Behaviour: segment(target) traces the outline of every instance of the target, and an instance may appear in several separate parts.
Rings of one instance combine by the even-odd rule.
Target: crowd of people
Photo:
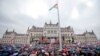
[[[53,50],[55,51],[43,50],[44,49],[40,50],[42,49],[38,50],[34,50],[30,55],[31,56],[35,55],[33,56],[100,56],[100,47],[95,48],[87,47],[66,47],[65,49],[64,47],[62,51]]]
[[[33,49],[33,46],[20,46],[20,47],[9,45],[0,45],[0,56],[100,56],[100,46],[98,45],[94,47],[93,45],[91,46],[66,46],[62,48],[64,49],[60,50],[58,49],[60,48],[54,47],[50,49],[51,48],[47,49],[47,48],[41,46],[40,48],[34,47]]]

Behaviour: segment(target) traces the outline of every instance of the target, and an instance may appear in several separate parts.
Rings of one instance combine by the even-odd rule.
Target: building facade
[[[67,27],[63,27],[59,28],[61,29],[61,35],[63,43],[67,43],[65,44],[72,43],[88,43],[92,44],[96,43],[97,39],[97,38],[94,32],[93,31],[89,32],[87,32],[87,31],[82,34],[75,34],[73,28],[69,26]],[[58,35],[59,32],[58,27],[58,23],[54,24],[53,25],[50,21],[50,23],[45,23],[43,27],[39,27],[33,26],[29,29],[28,29],[27,33],[28,32],[29,37],[32,37],[30,38],[31,40],[30,41],[32,42],[37,41],[40,39],[38,38],[44,37],[50,40],[51,38],[56,39],[58,39],[59,36]]]
[[[54,24],[51,22],[49,23],[45,23],[43,27],[37,27],[33,25],[31,28],[28,28],[26,34],[19,34],[14,31],[9,32],[7,31],[4,33],[1,43],[7,43],[14,44],[12,43],[17,44],[30,44],[35,42],[39,42],[41,38],[43,40],[42,38],[45,38],[45,41],[50,42],[51,40],[52,39],[53,39],[59,42],[59,38],[57,37],[59,37],[58,33],[59,33],[58,27],[59,27],[58,23]],[[97,38],[94,32],[93,31],[89,32],[87,32],[87,31],[82,34],[75,34],[73,28],[70,26],[66,27],[62,27],[60,29],[62,30],[60,31],[61,33],[62,42],[66,44],[73,43],[96,43],[97,39]]]
[[[31,36],[31,40],[29,40],[33,42],[32,40],[37,40],[35,41],[39,40],[40,37],[44,37],[49,39],[54,38],[58,39],[58,32],[59,34],[58,26],[59,28],[58,23],[54,24],[53,24],[50,22],[49,24],[45,23],[44,26],[45,27],[40,27],[32,26],[31,29],[28,29],[28,34],[30,38]],[[71,37],[73,37],[74,33],[73,28],[69,26],[67,27],[62,27],[61,30],[61,37],[64,39],[62,40],[71,41]]]
[[[87,32],[85,32],[82,34],[75,34],[75,38],[74,36],[75,40],[75,42],[77,43],[81,42],[79,43],[84,43],[95,44],[97,42],[97,38],[94,32],[93,31],[89,32],[85,31]]]
[[[7,43],[10,44],[29,44],[29,40],[28,42],[29,39],[27,34],[19,34],[14,31],[15,30],[11,31],[6,30],[6,31],[1,39],[1,42],[0,43],[7,44]]]

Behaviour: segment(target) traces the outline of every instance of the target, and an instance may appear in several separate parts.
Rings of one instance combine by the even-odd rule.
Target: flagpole
[[[56,4],[48,10],[51,10],[56,7],[57,7],[57,11],[58,21],[58,31],[59,43],[59,47],[61,51],[62,49],[62,44],[61,33],[60,22],[59,11],[58,0],[56,0],[57,2],[57,4]]]
[[[58,21],[58,29],[59,33],[58,31],[59,42],[60,46],[59,44],[60,52],[62,49],[62,44],[61,33],[60,22],[59,11],[58,0],[57,1],[57,9]]]

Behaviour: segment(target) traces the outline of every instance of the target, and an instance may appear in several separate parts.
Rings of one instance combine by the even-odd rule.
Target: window
[[[57,34],[57,32],[58,31],[54,30],[54,34]]]
[[[53,33],[53,30],[51,30],[51,33]]]
[[[48,30],[48,34],[50,34],[50,30]]]

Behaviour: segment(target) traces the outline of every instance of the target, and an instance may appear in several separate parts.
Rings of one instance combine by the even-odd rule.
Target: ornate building
[[[87,32],[87,31],[82,34],[75,34],[75,35],[74,39],[75,37],[75,42],[78,43],[78,42],[83,43],[87,43],[94,44],[98,41],[97,40],[95,33],[94,34],[93,29],[91,32]]]
[[[19,34],[14,31],[10,32],[6,31],[4,35],[3,36],[1,43],[9,43],[13,44],[11,43],[20,44],[30,44],[36,42],[38,42],[42,40],[44,41],[41,42],[46,41],[50,43],[52,38],[53,39],[57,42],[59,41],[58,38],[58,32],[59,34],[58,27],[58,23],[54,24],[53,25],[51,21],[48,25],[48,23],[45,23],[43,27],[37,27],[33,25],[32,27],[27,29],[27,33],[25,34]],[[97,39],[95,34],[92,30],[92,32],[87,32],[87,31],[82,34],[75,34],[73,28],[69,26],[67,27],[63,27],[59,28],[61,29],[61,35],[63,43],[67,44],[70,43],[93,43],[91,44],[96,43]],[[45,40],[43,40],[44,38]]]
[[[73,28],[69,26],[67,27],[63,27],[59,28],[61,29],[61,35],[63,43],[67,43],[65,44],[72,43],[93,43],[91,44],[96,43],[97,39],[95,34],[92,30],[92,32],[87,32],[87,31],[82,34],[75,34]],[[59,34],[58,29],[58,23],[54,24],[53,24],[50,22],[49,24],[45,23],[44,26],[45,27],[40,27],[32,26],[30,30],[29,28],[27,31],[30,38],[31,36],[30,40],[31,42],[38,41],[40,37],[44,37],[50,40],[50,39],[54,38],[52,39],[58,39],[58,32]],[[48,40],[47,39],[47,41],[48,41]],[[49,40],[49,42],[50,42],[50,41]]]
[[[12,44],[29,44],[29,40],[28,42],[29,39],[27,34],[19,34],[14,31],[15,30],[11,31],[6,30],[6,31],[3,36],[1,40],[1,44],[2,43],[6,44],[4,43]]]
[[[53,24],[50,22],[49,24],[45,23],[44,27],[38,27],[32,26],[32,28],[30,29],[28,29],[28,34],[30,38],[31,36],[31,40],[29,40],[33,42],[32,40],[34,39],[34,41],[40,40],[39,39],[40,37],[44,37],[49,39],[53,38],[56,39],[54,38],[58,39],[58,32],[59,34],[58,29],[58,23],[54,24]],[[63,40],[67,41],[71,41],[72,38],[74,34],[73,28],[69,26],[67,27],[65,27],[61,28],[61,36],[63,39]]]

